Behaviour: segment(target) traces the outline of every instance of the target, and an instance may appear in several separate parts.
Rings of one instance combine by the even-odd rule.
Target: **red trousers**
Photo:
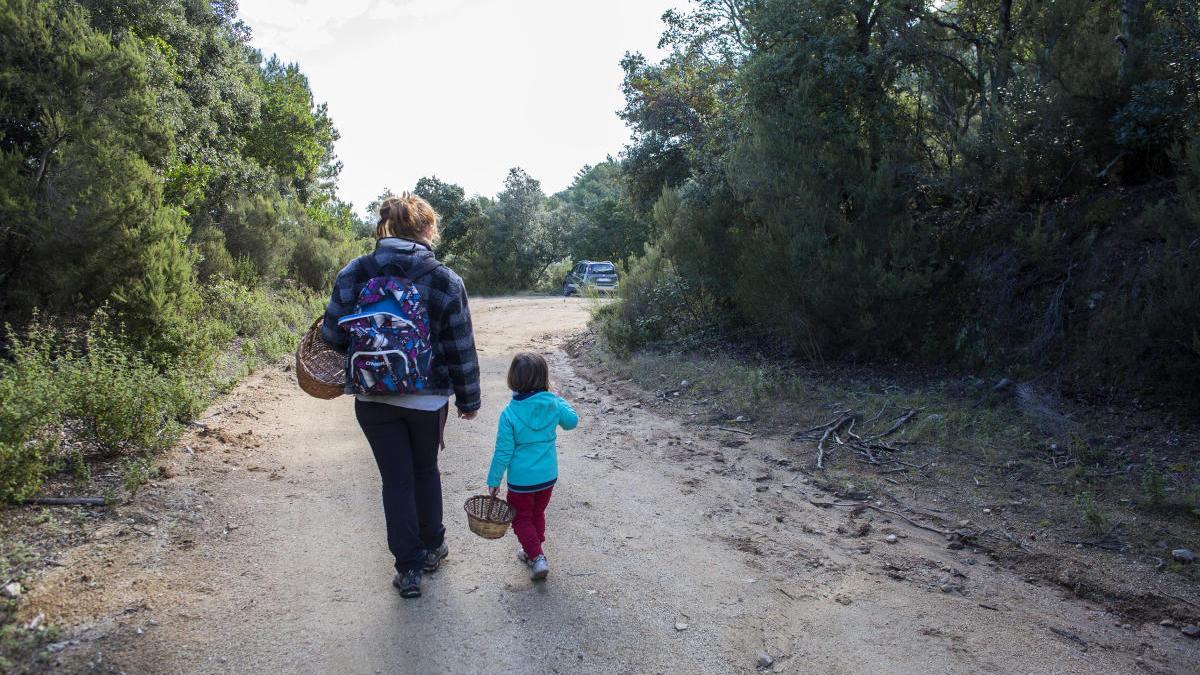
[[[512,525],[513,530],[527,556],[532,560],[543,553],[542,544],[545,540],[545,511],[550,500],[553,486],[537,492],[521,493],[507,492],[506,499],[516,512]]]

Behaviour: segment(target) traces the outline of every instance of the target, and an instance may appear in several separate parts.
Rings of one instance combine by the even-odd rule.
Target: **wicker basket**
[[[505,500],[487,495],[479,495],[469,498],[464,505],[470,530],[481,537],[489,539],[497,539],[503,537],[515,516],[515,511]]]
[[[345,379],[345,356],[328,345],[321,335],[322,319],[318,319],[301,339],[296,350],[296,374],[298,383],[302,390],[314,397],[327,400],[336,398],[344,393]]]

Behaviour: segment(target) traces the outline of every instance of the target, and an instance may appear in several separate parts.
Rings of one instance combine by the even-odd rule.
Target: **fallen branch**
[[[811,428],[805,433],[809,433],[824,429],[842,420],[846,414],[851,413],[850,408],[836,413],[836,417],[829,422]]]
[[[1027,546],[1010,533],[1006,532],[1002,532],[1003,537],[1017,547],[1023,551],[1029,552],[1030,550]]]
[[[869,419],[864,422],[864,426],[868,425],[874,422],[880,418],[885,410],[887,409],[889,402],[885,401],[883,406],[880,409],[873,417]]]
[[[816,462],[817,469],[823,469],[823,462],[825,453],[824,444],[830,435],[834,435],[846,422],[854,420],[853,416],[843,416],[827,427],[818,442],[818,454]],[[838,441],[841,444],[840,438]]]
[[[898,517],[904,520],[915,527],[944,536],[948,536],[953,533],[941,529],[919,523],[913,520],[904,514],[870,504],[863,504],[868,508]]]
[[[882,450],[890,452],[901,452],[898,448],[893,447],[886,444],[881,441],[871,441],[873,442],[866,443],[867,447],[875,449]]]
[[[944,536],[951,536],[953,532],[944,530],[923,524],[916,521],[901,513],[888,509],[883,508],[867,502],[820,502],[810,499],[809,502],[816,506],[824,508],[833,507],[843,507],[868,508],[883,513],[898,517],[904,520],[915,527]]]
[[[917,409],[911,409],[903,415],[886,431],[870,439],[874,441],[890,436],[898,431],[917,413]]]
[[[106,506],[106,501],[104,498],[96,497],[67,497],[63,498],[43,497],[24,499],[21,504],[28,505],[59,506]]]
[[[726,427],[718,426],[717,429],[723,431],[740,434],[748,436],[754,436],[753,432],[737,429],[730,428]]]
[[[1123,546],[1119,543],[1114,543],[1110,541],[1102,540],[1093,541],[1079,540],[1063,540],[1063,543],[1071,544],[1115,552],[1120,552],[1124,550]]]

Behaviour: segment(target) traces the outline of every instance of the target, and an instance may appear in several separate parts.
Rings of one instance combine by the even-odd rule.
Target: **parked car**
[[[579,261],[565,277],[563,283],[563,295],[568,296],[589,289],[602,293],[615,293],[618,287],[618,273],[614,263],[607,261]]]

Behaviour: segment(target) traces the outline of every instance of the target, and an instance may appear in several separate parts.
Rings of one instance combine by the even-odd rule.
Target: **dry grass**
[[[826,462],[828,479],[897,495],[900,499],[997,528],[1018,543],[1096,551],[1143,562],[1196,579],[1198,566],[1171,562],[1170,550],[1181,547],[1200,550],[1200,459],[1191,451],[1200,435],[1186,424],[1160,419],[1158,410],[1093,408],[1068,403],[1032,383],[1004,385],[964,378],[889,375],[860,370],[852,374],[813,371],[777,363],[736,359],[713,353],[644,352],[621,358],[594,346],[591,356],[607,369],[630,380],[689,415],[717,423],[734,423],[760,434],[791,435],[798,455],[812,466],[814,441],[803,433],[849,409],[859,416],[856,432],[865,438],[886,431],[906,410],[918,411],[889,441],[899,452],[881,455],[900,461],[873,465],[836,443]]]

